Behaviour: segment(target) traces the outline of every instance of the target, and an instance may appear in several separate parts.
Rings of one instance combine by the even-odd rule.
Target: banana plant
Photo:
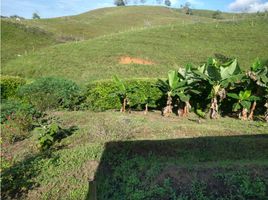
[[[173,106],[172,107],[173,101],[173,97],[174,99],[176,95],[181,95],[179,96],[184,97],[183,94],[183,90],[187,87],[186,84],[187,84],[186,81],[181,81],[178,76],[178,72],[174,70],[172,70],[168,72],[168,79],[165,81],[159,79],[157,83],[157,87],[165,94],[167,95],[167,101],[166,106],[163,110],[162,114],[165,116],[169,116],[172,112]]]
[[[135,90],[135,88],[131,88],[129,87],[121,80],[116,76],[113,76],[114,84],[115,82],[117,90],[114,94],[118,96],[120,100],[122,106],[121,107],[120,112],[124,112],[126,111],[126,107],[128,103],[128,96],[129,94],[134,92]]]
[[[220,62],[215,59],[210,58],[207,63],[199,67],[195,70],[193,70],[194,73],[199,76],[200,79],[203,80],[204,84],[206,84],[208,89],[210,90],[210,95],[207,97],[211,100],[210,107],[210,114],[209,114],[211,119],[215,119],[218,118],[218,102],[221,102],[226,96],[226,89],[231,86],[232,86],[237,82],[245,75],[241,73],[241,70],[238,64],[237,59],[233,59],[225,63]]]
[[[179,68],[178,73],[179,79],[183,81],[186,81],[186,86],[188,86],[183,88],[177,93],[178,99],[179,101],[184,103],[184,104],[183,112],[181,114],[179,109],[178,111],[178,115],[187,116],[191,108],[190,99],[193,94],[195,94],[197,95],[201,93],[200,91],[193,89],[199,87],[199,82],[198,78],[195,73],[192,72],[193,67],[191,64],[187,64],[184,68]]]
[[[246,74],[248,78],[248,87],[253,91],[255,91],[254,95],[259,96],[264,96],[265,99],[266,97],[266,102],[268,101],[266,95],[267,95],[268,81],[268,60],[261,60],[257,58],[253,64],[252,65],[250,69]],[[255,110],[257,103],[255,100],[250,111],[249,119],[253,119],[254,110]],[[267,103],[263,106],[266,107]]]
[[[252,95],[250,90],[245,90],[247,91],[240,91],[238,95],[235,93],[228,93],[227,96],[232,98],[238,100],[233,106],[233,111],[238,112],[236,111],[240,111],[239,114],[239,118],[243,119],[241,120],[246,120],[248,119],[248,115],[247,115],[251,107],[251,103],[259,100],[260,98],[256,96]]]

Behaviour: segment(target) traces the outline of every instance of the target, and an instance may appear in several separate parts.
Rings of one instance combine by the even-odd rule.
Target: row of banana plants
[[[227,106],[232,105],[232,110],[239,115],[238,116],[241,120],[253,119],[255,110],[258,102],[260,103],[265,115],[265,119],[268,123],[268,72],[267,61],[263,61],[258,59],[255,61],[247,72],[242,71],[236,59],[221,59],[209,58],[207,62],[200,66],[187,65],[177,71],[175,70],[168,72],[168,79],[166,80],[159,79],[156,85],[163,93],[166,97],[166,105],[161,112],[165,116],[169,116],[172,112],[176,112],[180,116],[187,116],[191,109],[193,101],[197,106],[195,107],[201,107],[208,101],[210,102],[208,111],[211,119],[217,119],[219,116],[219,110],[222,105],[222,102],[227,100]],[[121,100],[122,104],[121,112],[125,112],[128,101],[128,94],[134,92],[140,88],[130,88],[121,80],[118,77],[114,76],[114,81],[116,84],[118,89],[116,93]],[[145,113],[149,110],[145,105]],[[147,96],[148,104],[151,98]],[[224,111],[224,106],[220,109]]]

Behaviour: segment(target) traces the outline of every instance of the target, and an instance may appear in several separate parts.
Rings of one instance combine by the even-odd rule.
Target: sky
[[[14,15],[18,15],[27,18],[31,18],[34,12],[38,13],[42,18],[49,18],[63,16],[74,15],[89,11],[94,9],[106,7],[110,7],[114,6],[114,0],[1,0],[1,15],[7,16]],[[229,12],[252,12],[263,11],[268,10],[268,0],[219,0],[215,1],[211,0],[170,0],[172,4],[172,7],[178,8],[187,1],[191,3],[191,7],[197,9],[202,9],[219,10]],[[157,5],[157,0],[146,0],[145,5]],[[127,0],[130,2],[130,6],[134,2],[140,0]]]

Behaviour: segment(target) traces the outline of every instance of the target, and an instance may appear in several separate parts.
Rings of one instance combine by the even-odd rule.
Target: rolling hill
[[[1,64],[4,65],[10,60],[17,58],[18,56],[27,54],[38,49],[52,45],[57,43],[56,39],[54,38],[52,34],[46,31],[36,27],[29,27],[22,24],[16,23],[9,21],[5,20],[1,20]]]
[[[121,77],[155,77],[164,76],[169,69],[173,69],[190,62],[196,64],[205,61],[207,57],[212,56],[216,53],[220,53],[229,56],[233,56],[238,58],[242,68],[247,69],[256,57],[262,58],[267,57],[268,47],[268,26],[267,19],[259,18],[252,27],[251,21],[245,20],[238,23],[229,22],[213,23],[200,23],[185,25],[181,24],[173,25],[168,25],[147,29],[136,30],[97,38],[86,41],[74,42],[53,46],[19,58],[8,63],[3,69],[3,73],[8,74],[34,78],[42,76],[62,76],[76,81],[81,83],[93,80],[104,79],[110,78],[112,75],[117,74]],[[121,64],[120,61],[124,57],[137,58],[150,61],[154,64],[149,65],[135,64]]]

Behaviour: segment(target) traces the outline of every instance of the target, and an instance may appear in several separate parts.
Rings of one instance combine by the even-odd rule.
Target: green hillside
[[[184,15],[181,11],[164,7],[154,6],[126,6],[128,7],[105,8],[95,10],[78,15],[48,19],[34,20],[26,20],[22,22],[30,26],[36,26],[53,33],[61,38],[65,38],[82,40],[113,33],[117,33],[123,31],[140,28],[146,27],[150,27],[160,25],[173,24],[178,22],[182,23],[184,21],[185,24],[193,23],[199,21],[209,21],[213,20],[206,17],[195,16],[195,15],[190,16]]]
[[[242,68],[247,69],[256,57],[267,58],[268,46],[268,18],[260,17],[253,22],[248,20],[236,22],[224,22],[204,23],[168,25],[149,29],[144,29],[122,33],[81,42],[73,42],[47,48],[26,56],[21,57],[8,63],[3,69],[3,74],[19,75],[25,77],[35,77],[56,75],[65,77],[81,83],[93,80],[110,78],[113,74],[117,74],[122,77],[154,77],[165,76],[168,69],[176,68],[190,62],[197,64],[206,60],[207,56],[212,56],[216,53],[237,57]],[[143,65],[131,64],[127,65],[119,64],[119,59],[124,56],[147,59],[155,64],[151,65]]]
[[[43,47],[46,47],[56,43],[56,41],[53,36],[53,35],[45,31],[35,27],[36,28],[31,28],[21,24],[17,23],[10,22],[5,20],[1,20],[1,64],[3,65],[10,60],[22,55],[35,51]]]

